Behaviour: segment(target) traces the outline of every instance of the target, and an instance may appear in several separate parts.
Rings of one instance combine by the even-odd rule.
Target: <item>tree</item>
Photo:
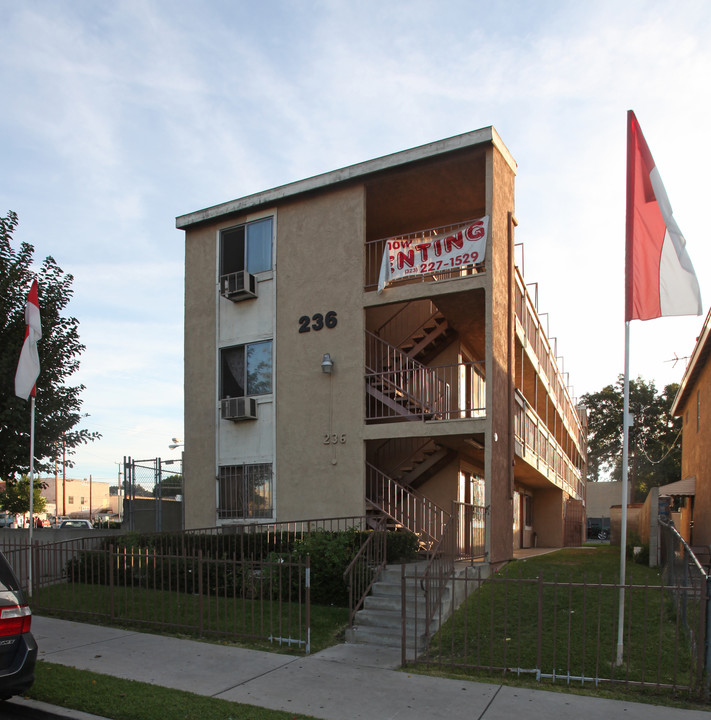
[[[182,475],[174,474],[161,479],[160,486],[156,484],[153,490],[153,494],[156,498],[160,489],[160,494],[162,498],[174,498],[178,495],[182,495]]]
[[[29,488],[30,484],[29,477],[24,476],[16,482],[10,483],[6,483],[4,490],[0,492],[0,508],[8,512],[13,515],[19,515],[29,512]],[[41,491],[45,484],[35,478],[33,484],[33,513],[40,513],[44,511],[46,506],[46,499],[41,495]]]
[[[671,416],[671,407],[678,388],[677,384],[669,384],[658,394],[654,382],[647,382],[639,377],[630,381],[630,413],[635,416],[629,432],[628,480],[632,489],[632,501],[643,501],[651,487],[663,485],[680,479],[681,469],[681,419]],[[606,479],[621,480],[622,469],[624,377],[620,375],[615,385],[608,385],[598,392],[585,394],[580,401],[588,408],[588,479],[593,482]]]
[[[70,385],[69,380],[79,367],[80,356],[85,348],[79,341],[78,319],[62,315],[73,295],[73,275],[65,274],[51,256],[46,258],[37,272],[33,267],[34,247],[23,241],[18,250],[12,249],[11,240],[18,223],[17,215],[11,210],[6,217],[0,217],[0,388],[0,478],[10,482],[29,471],[30,439],[30,404],[14,394],[14,379],[25,330],[25,304],[32,280],[37,278],[42,335],[38,348],[41,369],[37,384],[35,420],[35,466],[38,472],[48,472],[54,460],[64,451],[71,456],[76,447],[99,438],[101,434],[76,427],[84,416],[81,412],[83,385]]]

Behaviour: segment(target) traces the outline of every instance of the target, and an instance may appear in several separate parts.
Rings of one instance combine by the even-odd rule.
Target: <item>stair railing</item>
[[[456,560],[471,560],[485,556],[486,507],[474,504],[452,501],[452,514],[458,516],[458,527],[456,547]]]
[[[425,596],[425,643],[429,643],[430,626],[441,606],[442,599],[449,581],[454,573],[454,565],[457,553],[458,525],[458,514],[453,514],[446,526],[438,542],[430,552],[430,558],[422,576],[420,584]]]
[[[344,581],[348,589],[349,603],[349,628],[353,627],[353,620],[356,613],[362,606],[366,597],[384,569],[386,564],[387,554],[387,533],[384,529],[384,523],[381,523],[380,529],[376,529],[371,532],[343,574]]]
[[[383,340],[370,331],[366,331],[366,383],[373,392],[381,393],[383,397],[390,397],[390,406],[399,405],[398,415],[405,416],[421,416],[425,418],[437,416],[448,413],[451,403],[450,383],[440,379],[437,373],[438,369],[429,367],[412,358],[393,345]]]
[[[429,550],[439,542],[446,526],[450,519],[450,514],[423,495],[402,485],[382,472],[370,463],[366,463],[366,499],[392,520],[419,537],[421,543],[425,549]]]

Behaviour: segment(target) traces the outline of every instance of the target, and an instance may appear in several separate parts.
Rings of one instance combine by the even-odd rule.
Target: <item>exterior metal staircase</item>
[[[428,551],[440,540],[443,530],[450,518],[450,513],[441,508],[422,494],[402,485],[369,463],[366,463],[366,502],[370,509],[374,511],[378,519],[385,515],[391,527],[406,529],[418,536],[421,550]]]
[[[366,388],[368,395],[390,412],[390,417],[411,420],[431,419],[444,416],[449,406],[449,387],[439,379],[436,368],[431,368],[411,357],[401,350],[383,340],[370,331],[366,331]]]
[[[398,347],[410,357],[426,364],[440,353],[456,339],[457,334],[442,314],[437,309],[424,323],[413,331],[408,338],[398,343]]]
[[[402,473],[393,478],[401,484],[411,488],[415,488],[421,484],[443,467],[456,455],[456,452],[448,448],[432,443],[432,447],[425,450],[421,456],[413,457],[410,464],[403,466]]]
[[[405,632],[408,638],[408,652],[421,653],[428,639],[461,601],[452,596],[455,573],[452,564],[455,556],[450,540],[443,544],[446,529],[456,526],[458,520],[415,489],[450,461],[454,452],[429,438],[388,439],[374,454],[375,463],[366,463],[366,507],[370,525],[378,530],[402,528],[416,534],[426,561],[404,565],[386,566],[383,552],[375,562],[375,543],[366,542],[343,577],[350,577],[351,617],[346,636],[347,642],[365,642],[400,647]],[[458,417],[465,408],[453,407],[452,388],[456,388],[462,371],[473,372],[474,363],[461,363],[451,366],[429,366],[458,335],[433,303],[414,302],[402,305],[376,332],[366,331],[366,389],[368,405],[366,420],[380,422],[409,420],[418,421]],[[436,559],[439,579],[432,584],[432,563]],[[438,559],[443,553],[448,559],[444,573]],[[461,572],[471,572],[471,564],[463,564]],[[404,621],[402,604],[403,596],[406,604]]]
[[[392,438],[383,442],[374,455],[373,464],[402,485],[412,488],[416,488],[437,472],[452,459],[455,452],[430,438],[409,437],[411,438]]]
[[[425,650],[428,641],[464,600],[464,583],[455,579],[450,579],[439,596],[439,605],[431,612],[432,620],[426,624],[426,598],[421,583],[428,561],[417,562],[404,565],[396,565],[388,565],[372,588],[371,592],[364,600],[363,608],[355,613],[352,626],[346,630],[346,642],[375,644],[390,647],[401,647],[403,638],[403,619],[408,658],[413,659]],[[465,575],[483,580],[489,575],[489,566],[485,563],[463,565],[455,570],[454,577],[459,579]],[[405,598],[405,618],[402,611],[403,581]],[[468,585],[470,591],[476,588],[476,583]]]
[[[377,330],[375,334],[390,344],[397,347],[410,357],[424,364],[428,363],[457,338],[457,333],[449,324],[447,320],[432,301],[425,303],[420,301],[408,303],[402,307],[382,325]]]

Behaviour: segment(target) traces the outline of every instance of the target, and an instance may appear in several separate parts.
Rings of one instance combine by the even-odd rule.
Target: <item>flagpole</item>
[[[621,665],[623,661],[623,650],[625,591],[626,565],[628,486],[629,429],[631,417],[629,413],[629,357],[630,323],[628,319],[625,324],[624,394],[623,399],[623,433],[622,456],[622,490],[620,544],[619,601],[618,635],[616,665]]]
[[[35,396],[31,395],[31,416],[30,439],[30,476],[29,499],[29,551],[28,574],[28,595],[32,597],[33,575],[32,571],[33,567],[33,554],[32,550],[33,536],[33,505],[34,483],[34,447],[35,425]]]

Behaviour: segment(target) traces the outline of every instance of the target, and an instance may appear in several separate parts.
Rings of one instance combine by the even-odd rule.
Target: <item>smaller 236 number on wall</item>
[[[336,327],[338,322],[336,311],[331,310],[324,314],[320,313],[316,313],[311,316],[305,315],[301,316],[298,321],[299,327],[299,333],[307,333],[312,331],[319,331],[324,328],[331,329]]]

